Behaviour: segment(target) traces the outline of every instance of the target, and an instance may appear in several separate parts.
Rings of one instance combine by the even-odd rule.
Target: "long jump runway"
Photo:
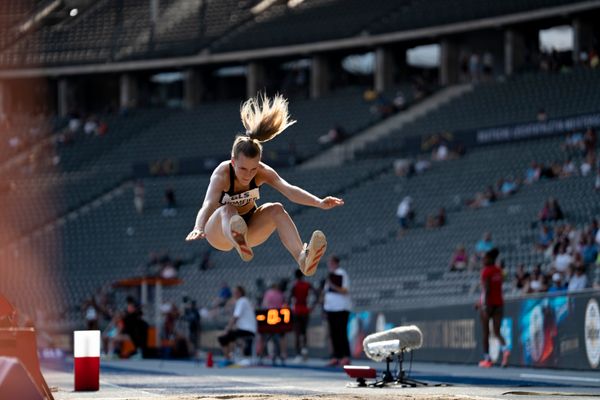
[[[264,399],[305,400],[403,399],[480,399],[484,398],[503,399],[580,399],[600,398],[600,374],[592,372],[514,368],[480,369],[474,366],[425,363],[413,363],[409,377],[431,383],[427,387],[407,388],[392,386],[381,388],[364,388],[352,387],[353,381],[339,368],[323,368],[324,360],[310,360],[303,365],[212,368],[190,361],[121,360],[117,361],[102,361],[100,382],[101,388],[99,392],[74,392],[72,366],[67,366],[66,370],[43,369],[43,373],[57,400],[68,399],[145,399],[189,400],[194,399],[252,400]],[[356,361],[356,365],[369,365],[381,372],[384,365],[371,362]]]

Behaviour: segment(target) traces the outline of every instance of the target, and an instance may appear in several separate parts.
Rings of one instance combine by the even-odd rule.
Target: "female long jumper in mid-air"
[[[270,99],[262,94],[246,101],[241,107],[241,119],[247,133],[237,136],[233,144],[230,160],[224,161],[216,167],[212,174],[202,207],[198,213],[194,228],[187,236],[186,240],[206,239],[215,248],[222,251],[230,251],[234,247],[244,261],[249,261],[254,257],[252,248],[265,242],[276,229],[280,240],[298,264],[301,271],[308,276],[314,274],[327,245],[325,235],[319,230],[314,231],[308,245],[302,242],[294,222],[280,203],[266,203],[257,208],[256,202],[259,198],[259,187],[265,183],[273,187],[294,203],[325,209],[330,209],[344,204],[342,199],[330,196],[321,199],[302,189],[287,182],[272,168],[261,161],[262,143],[272,139],[288,127],[296,122],[289,117],[287,100],[280,95]]]

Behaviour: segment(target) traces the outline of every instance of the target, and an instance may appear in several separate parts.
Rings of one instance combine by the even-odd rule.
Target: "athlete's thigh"
[[[224,251],[230,251],[233,247],[231,241],[223,234],[222,227],[222,206],[215,210],[209,218],[205,226],[206,240],[216,249]]]
[[[258,208],[254,213],[251,218],[248,225],[248,242],[251,247],[257,246],[265,242],[271,235],[274,231],[276,227],[273,217],[273,203],[265,203]]]

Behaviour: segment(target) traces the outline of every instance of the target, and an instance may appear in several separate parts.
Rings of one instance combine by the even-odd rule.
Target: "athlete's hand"
[[[338,198],[330,196],[325,197],[327,198],[322,199],[319,206],[320,208],[325,210],[344,205],[344,203],[343,199]]]
[[[196,240],[201,239],[205,239],[206,235],[204,231],[199,229],[193,229],[187,236],[185,240],[188,241]]]

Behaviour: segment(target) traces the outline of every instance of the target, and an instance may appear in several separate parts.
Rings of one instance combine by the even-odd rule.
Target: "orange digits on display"
[[[280,312],[283,316],[283,319],[284,323],[289,323],[290,321],[290,310],[288,309],[281,309]]]
[[[279,310],[275,309],[269,309],[267,315],[267,323],[270,325],[275,325],[281,322],[281,319],[279,315]]]

